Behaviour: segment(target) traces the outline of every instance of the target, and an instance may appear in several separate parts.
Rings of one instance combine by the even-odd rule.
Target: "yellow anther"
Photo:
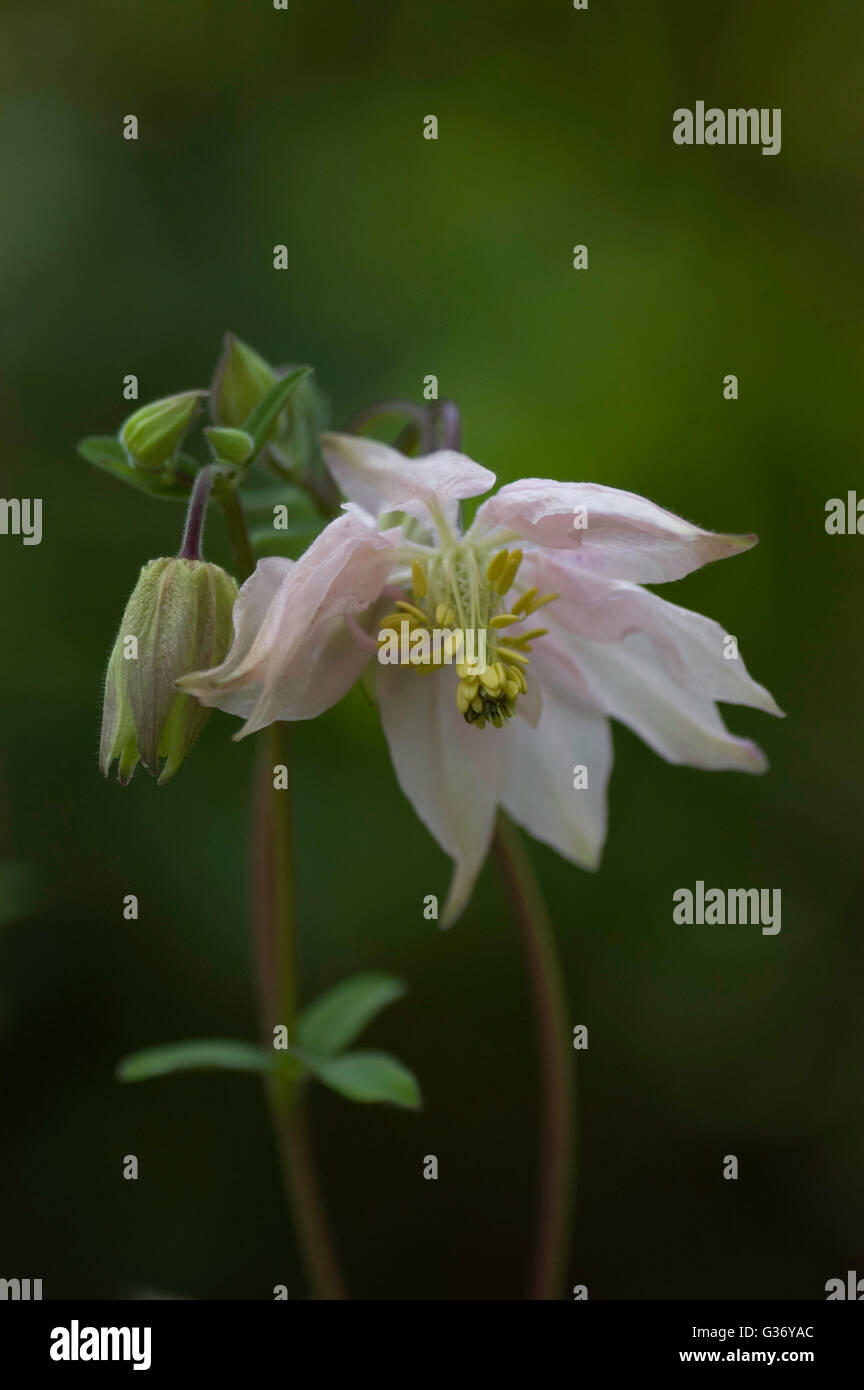
[[[478,695],[471,700],[471,708],[478,714],[482,714],[484,707],[483,699]]]
[[[521,688],[518,682],[514,679],[508,679],[505,683],[504,690],[510,700],[515,699],[520,692]]]
[[[525,656],[522,652],[509,647],[499,646],[498,652],[501,657],[506,658],[509,663],[517,662],[521,665],[529,665],[529,658]],[[486,678],[484,675],[484,683],[486,683]]]
[[[546,604],[557,599],[561,596],[556,593],[549,593],[538,599],[532,599],[529,611],[531,615]]]
[[[520,621],[520,616],[512,612],[510,613],[502,613],[492,618],[490,622],[491,627],[499,629],[504,628]]]
[[[381,620],[380,627],[382,630],[391,629],[398,633],[400,631],[401,623],[406,620],[406,614],[397,612],[389,614]]]
[[[459,712],[464,715],[471,706],[471,702],[465,692],[464,686],[460,683],[456,691],[456,699]]]
[[[535,586],[525,591],[512,605],[511,610],[514,614],[521,615],[527,614],[534,599],[540,590]]]
[[[507,593],[515,578],[523,558],[523,554],[521,550],[512,551],[495,583],[496,590],[502,596]]]
[[[503,727],[503,720],[501,715],[497,712],[491,715],[491,721],[494,727],[499,728]]]
[[[440,626],[444,626],[444,622],[447,612],[447,606],[443,603],[439,603],[436,608],[435,613],[436,621]]]
[[[493,665],[487,667],[482,677],[482,685],[489,691],[493,693],[498,690],[501,683],[497,667]]]
[[[486,722],[486,718],[481,716],[474,721],[474,727],[480,729],[485,728]]]
[[[548,634],[549,629],[537,628],[520,635],[519,639],[519,644],[530,642]]]
[[[499,659],[495,664],[495,668],[499,678],[500,685],[503,686],[507,678],[505,666]]]
[[[411,615],[424,625],[428,625],[428,619],[426,614],[417,606],[407,601],[397,600],[395,605],[404,612]]]
[[[412,585],[415,596],[420,599],[426,596],[427,590],[427,580],[425,571],[419,561],[414,560],[411,567],[412,579]]]
[[[461,687],[470,703],[477,695],[479,687],[479,679],[467,679],[463,678],[461,682]]]
[[[486,572],[486,577],[490,582],[494,582],[502,572],[508,560],[508,552],[506,548],[497,553],[489,565]]]

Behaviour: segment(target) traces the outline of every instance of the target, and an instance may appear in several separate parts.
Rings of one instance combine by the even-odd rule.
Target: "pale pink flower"
[[[596,867],[606,835],[606,789],[612,762],[610,717],[625,723],[667,761],[709,769],[765,770],[765,758],[754,744],[727,731],[715,701],[742,704],[781,714],[769,692],[751,679],[719,624],[658,597],[641,585],[676,580],[706,563],[748,550],[757,538],[708,533],[637,495],[600,485],[529,479],[506,485],[481,504],[468,531],[459,527],[459,502],[490,490],[496,476],[460,453],[445,450],[414,461],[381,443],[354,436],[330,435],[323,439],[328,464],[349,502],[297,562],[268,557],[241,588],[234,612],[234,642],[224,663],[181,683],[204,703],[245,718],[239,738],[276,720],[311,719],[341,699],[371,662],[384,729],[400,785],[431,833],[455,864],[442,923],[452,922],[464,908],[488,849],[498,805],[530,833],[582,867]],[[465,664],[409,667],[376,661],[379,633],[404,617],[413,632],[425,626],[483,631],[487,644],[486,672]]]

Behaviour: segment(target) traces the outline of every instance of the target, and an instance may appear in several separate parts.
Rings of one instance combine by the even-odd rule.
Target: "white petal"
[[[710,769],[734,769],[752,772],[763,772],[767,765],[764,755],[752,741],[733,736],[726,728],[714,702],[689,690],[669,675],[648,635],[636,632],[614,644],[572,639],[572,658],[581,673],[594,701],[611,716],[626,724],[668,762]]]
[[[581,701],[582,684],[567,664],[560,661],[552,648],[542,652],[543,638],[532,656],[531,674],[542,686],[543,706],[537,729],[514,718],[504,733],[510,743],[508,777],[502,800],[512,818],[534,836],[580,866],[591,869],[597,866],[606,836],[607,816],[607,785],[612,763],[612,740],[607,718]],[[576,767],[587,769],[587,786],[577,789],[574,785]]]
[[[327,464],[346,497],[361,507],[376,521],[381,514],[390,511],[404,511],[416,517],[425,525],[434,524],[434,513],[439,510],[449,517],[460,500],[481,495],[494,485],[496,475],[459,452],[444,450],[413,460],[381,442],[359,436],[331,433],[322,435],[322,446]]]
[[[552,626],[558,625],[571,634],[603,642],[618,642],[627,635],[640,630],[648,633],[668,674],[695,694],[714,700],[754,707],[776,715],[783,715],[769,691],[751,678],[740,655],[728,657],[727,631],[713,620],[672,603],[632,583],[607,579],[592,573],[579,564],[577,554],[534,549],[526,555],[520,575],[527,584],[560,594],[560,598],[543,610],[541,617]]]
[[[525,479],[505,486],[479,507],[474,524],[479,532],[501,528],[542,546],[578,550],[579,562],[592,572],[639,583],[655,583],[678,579],[706,563],[748,550],[756,543],[757,537],[716,534],[702,530],[639,495],[597,484],[557,482],[553,480]]]
[[[452,924],[465,908],[487,853],[493,831],[495,812],[495,795],[470,758],[468,739],[481,739],[485,733],[466,724],[455,704],[456,683],[448,669],[424,675],[401,667],[378,666],[377,687],[381,716],[399,784],[428,830],[454,862],[453,876],[440,924],[443,928]]]
[[[377,599],[394,565],[396,549],[402,540],[399,528],[382,533],[354,508],[327,526],[298,562],[263,560],[241,591],[235,616],[235,640],[224,663],[210,671],[189,676],[181,683],[203,703],[246,716],[245,735],[278,719],[312,718],[341,698],[357,678],[369,657],[348,634],[343,618],[362,612]]]

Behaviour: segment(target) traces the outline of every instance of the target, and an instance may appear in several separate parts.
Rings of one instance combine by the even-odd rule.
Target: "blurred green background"
[[[177,549],[181,510],[134,494],[75,458],[81,435],[113,432],[127,413],[122,377],[137,373],[142,400],[205,384],[229,328],[273,360],[313,362],[339,422],[372,398],[420,396],[428,372],[462,408],[467,451],[506,479],[535,474],[629,487],[715,530],[757,530],[759,548],[661,591],[720,620],[789,715],[785,723],[729,708],[729,724],[763,744],[773,768],[762,780],[669,767],[618,728],[609,840],[601,872],[589,876],[533,845],[565,962],[572,1021],[589,1025],[590,1051],[580,1056],[581,1171],[571,1274],[596,1298],[824,1298],[824,1283],[864,1260],[861,986],[861,586],[864,539],[825,535],[825,501],[860,485],[862,131],[859,4],[737,0],[719,7],[570,0],[272,4],[195,0],[7,2],[0,51],[2,90],[2,495],[45,499],[42,546],[1,537],[0,1041],[4,1114],[0,1142],[0,1274],[43,1278],[45,1297],[124,1297],[146,1289],[200,1298],[269,1298],[275,1282],[302,1289],[259,1086],[244,1076],[188,1076],[124,1088],[111,1079],[115,1061],[135,1048],[183,1037],[255,1035],[244,906],[246,811],[252,747],[229,741],[236,721],[217,714],[176,780],[160,790],[141,770],[127,791],[99,778],[96,761],[103,670],[126,597],[144,560]],[[400,972],[411,990],[367,1035],[417,1070],[427,1103],[419,1116],[313,1095],[314,1136],[349,1284],[359,1298],[519,1298],[525,1287],[536,1187],[538,1076],[520,949],[491,865],[464,920],[449,934],[422,919],[422,896],[445,891],[448,864],[399,793],[375,714],[358,693],[294,737],[305,997],[362,968]],[[708,885],[781,887],[783,932],[673,925],[671,892],[702,878]],[[783,108],[783,152],[673,145],[672,110],[706,104]],[[221,520],[212,521],[207,553],[228,562]],[[739,1155],[740,1181],[721,1179],[724,1154]],[[589,245],[590,270],[572,270],[573,244]],[[139,895],[140,921],[123,921],[122,897]],[[126,1153],[139,1155],[140,1181],[121,1179]],[[286,243],[289,271],[272,270],[272,246]],[[725,374],[739,375],[740,400],[722,399]],[[440,1158],[437,1184],[420,1176],[427,1153]],[[421,138],[428,113],[439,116],[438,142]],[[138,142],[121,138],[127,113],[140,121]]]

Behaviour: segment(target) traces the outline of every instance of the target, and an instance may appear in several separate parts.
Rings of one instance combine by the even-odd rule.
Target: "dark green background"
[[[198,1297],[270,1298],[274,1282],[302,1288],[261,1097],[253,1079],[199,1075],[122,1088],[111,1070],[125,1052],[178,1037],[254,1035],[244,916],[245,820],[252,747],[230,742],[236,721],[217,714],[175,781],[161,790],[141,771],[127,791],[97,775],[102,672],[127,594],[143,561],[177,548],[181,511],[134,494],[75,458],[76,439],[120,425],[124,374],[138,374],[142,400],[206,384],[224,331],[230,327],[274,360],[312,361],[340,420],[374,397],[419,397],[427,372],[462,406],[467,450],[506,479],[531,474],[630,487],[711,528],[758,531],[758,549],[661,591],[720,620],[789,715],[785,722],[730,708],[730,724],[766,747],[773,769],[762,779],[668,767],[620,728],[603,869],[589,876],[534,845],[565,963],[572,1020],[589,1025],[590,1049],[580,1060],[582,1151],[572,1273],[595,1298],[823,1298],[826,1279],[864,1266],[860,895],[862,538],[825,535],[825,500],[861,485],[861,5],[744,0],[717,6],[555,0],[305,4],[56,2],[5,5],[0,62],[2,89],[2,495],[44,498],[43,545],[1,537],[2,733],[0,1008],[3,1089],[0,1275],[43,1277],[45,1296],[117,1297],[147,1289]],[[427,1102],[420,1117],[314,1095],[311,1120],[351,1290],[372,1299],[520,1297],[531,1243],[539,1114],[534,1038],[518,944],[493,869],[486,869],[466,918],[448,935],[422,919],[422,896],[445,891],[447,863],[399,793],[374,713],[358,694],[295,736],[304,994],[372,966],[404,974],[411,990],[368,1034],[417,1070]],[[783,932],[673,925],[671,892],[702,878],[708,885],[782,888]],[[672,110],[706,104],[783,108],[783,152],[673,145]],[[209,557],[228,560],[220,521],[212,522]],[[122,897],[139,894],[140,921],[123,922]],[[589,245],[590,270],[571,269],[573,244]],[[122,1181],[125,1153],[139,1155],[140,1181]],[[425,1153],[440,1157],[438,1183],[420,1177]],[[120,138],[125,113],[139,116],[138,143]],[[725,1153],[740,1158],[738,1183],[720,1177]],[[272,270],[272,246],[285,242],[290,270]],[[440,118],[438,143],[421,138],[426,113]],[[726,373],[739,375],[740,400],[722,400]]]

